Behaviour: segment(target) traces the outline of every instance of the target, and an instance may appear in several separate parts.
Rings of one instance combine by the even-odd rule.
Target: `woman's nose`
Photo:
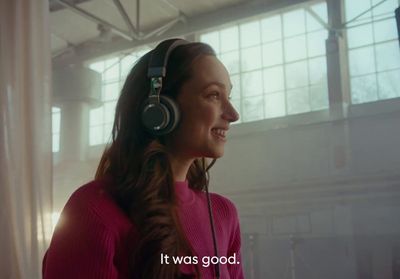
[[[227,103],[224,109],[223,116],[223,118],[230,122],[234,122],[238,120],[239,120],[239,114],[235,109],[229,100]]]

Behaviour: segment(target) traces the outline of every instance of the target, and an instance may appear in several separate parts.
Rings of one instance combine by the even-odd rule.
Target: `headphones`
[[[156,48],[152,50],[149,62],[147,75],[150,80],[150,90],[149,95],[143,104],[142,108],[141,117],[142,123],[149,133],[156,136],[165,135],[173,131],[179,122],[180,118],[180,112],[178,106],[174,100],[166,96],[160,94],[162,90],[163,80],[166,75],[166,70],[169,57],[173,50],[179,46],[188,44],[191,42],[181,39],[169,39],[158,44]]]

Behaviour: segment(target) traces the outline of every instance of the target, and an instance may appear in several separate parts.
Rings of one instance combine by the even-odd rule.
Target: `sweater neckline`
[[[183,181],[175,181],[175,191],[177,198],[177,199],[180,204],[187,205],[192,204],[194,201],[195,196],[193,191],[189,186],[189,184],[187,180]]]

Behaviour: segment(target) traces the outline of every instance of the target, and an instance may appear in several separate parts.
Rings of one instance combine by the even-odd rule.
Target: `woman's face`
[[[224,66],[216,57],[209,55],[202,55],[193,62],[192,69],[192,78],[183,85],[176,100],[179,106],[181,113],[181,120],[176,130],[172,132],[167,144],[172,148],[171,152],[187,158],[197,158],[201,157],[216,158],[221,157],[224,152],[224,146],[226,142],[226,135],[228,131],[230,123],[239,120],[239,114],[233,107],[229,100],[229,96],[232,88],[228,72]]]

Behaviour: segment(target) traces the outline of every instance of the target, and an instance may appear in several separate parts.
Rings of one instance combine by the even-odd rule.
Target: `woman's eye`
[[[219,92],[214,92],[208,95],[209,97],[214,99],[218,99],[219,95]]]

